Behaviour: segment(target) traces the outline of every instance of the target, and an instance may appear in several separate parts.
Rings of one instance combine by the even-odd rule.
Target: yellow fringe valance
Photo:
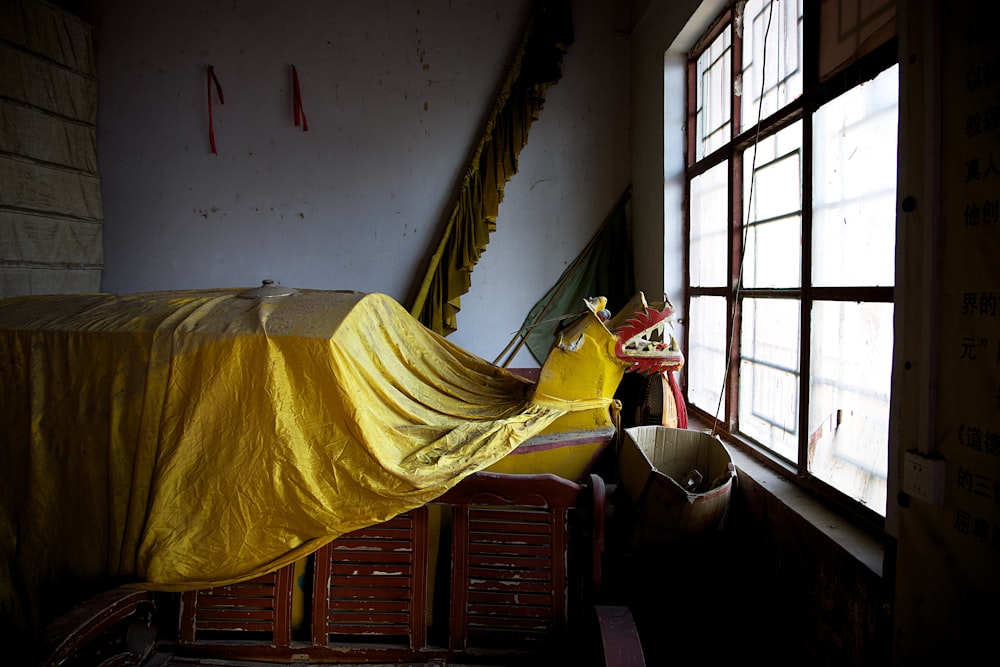
[[[569,0],[543,0],[536,3],[518,48],[459,187],[444,230],[410,310],[411,314],[436,333],[447,335],[456,329],[461,295],[469,291],[472,271],[485,249],[491,232],[495,230],[498,211],[507,181],[516,173],[519,152],[526,145],[531,122],[536,120],[543,105],[547,87],[560,79],[562,57],[573,39]]]

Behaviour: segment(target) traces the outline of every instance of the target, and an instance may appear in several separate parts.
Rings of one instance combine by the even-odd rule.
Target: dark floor
[[[771,666],[812,664],[780,620],[788,610],[778,610],[773,596],[768,595],[769,582],[763,577],[755,577],[754,572],[760,573],[754,543],[729,516],[722,528],[698,535],[673,537],[669,543],[643,544],[634,539],[628,509],[619,502],[608,525],[608,543],[603,579],[604,602],[628,605],[636,622],[648,666],[747,664],[757,658]]]

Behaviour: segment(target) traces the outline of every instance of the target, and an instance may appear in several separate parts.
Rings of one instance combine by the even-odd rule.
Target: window
[[[687,194],[688,266],[686,391],[691,413],[713,425],[720,434],[746,442],[791,471],[802,484],[842,502],[877,523],[885,516],[895,267],[895,206],[898,88],[892,2],[876,0],[753,0],[730,7],[689,54],[687,104]],[[851,11],[833,11],[839,3]]]

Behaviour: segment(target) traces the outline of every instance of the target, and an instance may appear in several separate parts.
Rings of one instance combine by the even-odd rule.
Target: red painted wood
[[[214,641],[223,643],[227,641],[244,641],[249,633],[261,633],[260,640],[276,646],[289,646],[291,641],[291,602],[294,566],[290,565],[247,582],[185,592],[181,594],[181,608],[179,638],[182,644],[195,644],[204,639],[199,633],[212,632]]]
[[[428,509],[421,507],[383,523],[352,532],[333,541],[316,552],[313,589],[312,643],[321,647],[341,642],[348,637],[405,637],[411,650],[425,647],[427,635],[427,585]]]
[[[571,636],[595,642],[582,653],[567,641],[569,625],[584,618],[578,609],[571,618],[568,607],[569,510],[593,511],[592,523],[575,522],[573,528],[583,528],[583,542],[573,542],[584,562],[594,555],[593,581],[582,592],[585,597],[597,590],[603,544],[605,488],[591,478],[587,494],[581,486],[552,476],[516,476],[481,473],[464,480],[438,501],[451,516],[451,548],[444,547],[440,558],[452,557],[451,613],[438,621],[447,627],[445,645],[429,645],[427,624],[428,508],[423,507],[384,523],[345,535],[320,549],[313,557],[312,607],[310,635],[292,641],[290,619],[293,566],[253,581],[182,594],[180,646],[162,645],[163,650],[177,652],[176,660],[248,661],[340,663],[440,663],[490,658],[512,664],[522,657],[601,654],[610,667],[644,664],[632,617],[625,608],[600,608],[589,618],[600,627],[588,634]],[[132,610],[153,595],[140,592],[111,600],[108,611],[90,616],[83,630],[71,633],[73,643],[107,630],[105,623],[121,622],[123,608]],[[134,659],[119,650],[122,660]]]
[[[629,608],[622,606],[596,606],[595,610],[598,621],[604,653],[604,664],[608,667],[645,667],[644,655],[639,635]]]
[[[568,617],[567,602],[568,510],[575,506],[582,489],[579,485],[552,475],[512,475],[479,473],[464,480],[437,501],[454,506],[453,526],[450,648],[460,650],[505,645],[509,648],[524,648],[539,641],[558,641],[566,628]]]

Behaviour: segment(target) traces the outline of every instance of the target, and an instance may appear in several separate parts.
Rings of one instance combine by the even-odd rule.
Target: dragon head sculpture
[[[619,361],[626,365],[626,372],[637,372],[647,375],[661,375],[681,369],[684,364],[684,357],[672,333],[674,309],[669,301],[653,305],[647,304],[644,295],[640,292],[612,319],[600,299],[588,300],[588,305],[602,320],[616,338],[615,354]]]
[[[614,316],[606,309],[607,300],[604,296],[585,299],[587,310],[560,330],[541,369],[535,388],[535,401],[562,401],[559,405],[572,411],[552,424],[552,431],[595,428],[610,425],[606,402],[594,409],[578,407],[592,399],[612,400],[625,373],[634,372],[653,377],[658,376],[670,387],[669,398],[676,406],[679,427],[686,427],[686,415],[682,420],[683,398],[673,372],[682,368],[685,360],[672,333],[673,308],[668,302],[651,306],[640,291]]]

